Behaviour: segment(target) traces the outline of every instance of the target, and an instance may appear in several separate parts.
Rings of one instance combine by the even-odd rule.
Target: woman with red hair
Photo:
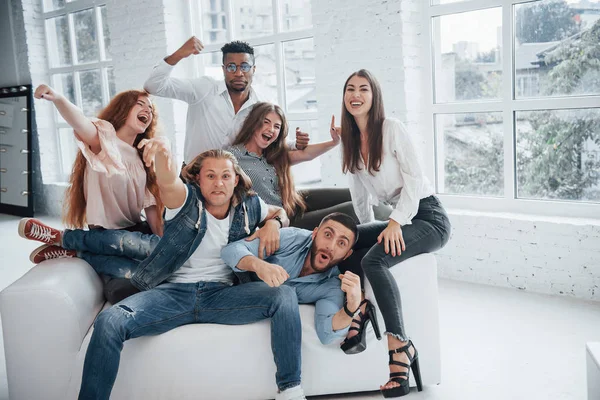
[[[19,225],[19,234],[23,237],[45,243],[31,254],[31,262],[38,263],[47,259],[77,256],[89,262],[98,273],[119,277],[127,277],[131,273],[122,262],[124,258],[143,259],[159,240],[163,229],[162,212],[163,208],[153,167],[145,165],[142,160],[143,150],[136,147],[141,140],[154,138],[157,128],[156,112],[148,95],[145,91],[131,90],[118,93],[95,119],[87,118],[80,109],[47,85],[41,85],[35,89],[34,97],[52,102],[64,120],[73,128],[76,141],[79,149],[70,178],[70,185],[65,194],[63,221],[69,229],[60,231],[31,218],[23,219]],[[132,232],[118,247],[110,244],[110,230],[127,230]],[[85,226],[96,232],[106,231],[107,240],[89,239]],[[146,222],[142,217],[142,210],[145,214]]]

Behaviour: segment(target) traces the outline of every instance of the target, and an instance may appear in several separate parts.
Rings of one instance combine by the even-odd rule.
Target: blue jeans
[[[284,285],[273,289],[262,282],[253,282],[235,286],[212,282],[199,282],[197,283],[166,283],[149,290],[138,293],[100,313],[94,324],[94,329],[85,359],[79,399],[108,399],[116,378],[124,341],[136,337],[161,334],[182,325],[197,323],[212,323],[232,325],[247,324],[269,318],[271,319],[271,346],[277,370],[276,375],[276,382],[279,389],[283,390],[299,385],[301,380],[301,325],[297,297],[293,288]]]
[[[107,230],[101,228],[88,230],[65,230],[62,237],[62,248],[77,251],[77,256],[88,262],[98,274],[103,274],[115,278],[130,278],[137,268],[141,260],[145,259],[152,251],[160,240],[159,236],[152,234],[145,234],[138,232],[132,232],[124,230]]]

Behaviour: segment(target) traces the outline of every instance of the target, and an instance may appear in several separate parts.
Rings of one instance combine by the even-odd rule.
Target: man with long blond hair
[[[155,164],[157,179],[162,199],[166,207],[164,236],[149,257],[142,262],[132,281],[142,291],[100,313],[94,324],[94,330],[85,358],[79,399],[108,399],[118,372],[120,353],[126,340],[142,336],[161,334],[182,325],[194,323],[246,324],[265,319],[271,319],[271,341],[276,367],[277,399],[304,399],[300,385],[300,356],[301,330],[297,296],[293,289],[286,286],[275,287],[258,281],[233,286],[235,275],[220,257],[221,249],[229,242],[246,237],[260,224],[265,224],[256,236],[274,238],[264,249],[268,255],[278,247],[279,229],[289,222],[282,208],[267,205],[250,190],[250,180],[239,167],[234,155],[222,150],[211,150],[198,155],[182,172],[187,184],[179,179],[168,141],[164,137],[141,141],[139,147],[144,149],[144,160],[147,166]],[[285,269],[273,271],[273,279],[286,280]],[[165,277],[167,282],[158,285]]]

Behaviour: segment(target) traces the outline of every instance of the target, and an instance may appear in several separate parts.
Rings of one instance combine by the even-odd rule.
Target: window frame
[[[286,95],[283,44],[288,42],[305,39],[314,39],[314,27],[290,31],[282,31],[283,21],[281,10],[282,4],[280,0],[272,0],[273,16],[273,33],[268,35],[239,39],[247,42],[254,47],[264,45],[274,45],[275,50],[276,64],[277,100],[279,104],[285,112],[288,120],[318,120],[318,109],[299,112],[289,112],[287,108]],[[202,53],[220,52],[221,47],[226,43],[236,39],[234,34],[235,24],[235,15],[232,0],[225,1],[225,15],[228,26],[225,41],[211,44],[205,44]],[[204,43],[204,34],[203,30],[195,28],[202,26],[202,8],[200,0],[191,0],[193,20],[192,27],[192,33],[198,37]],[[203,76],[200,63],[198,59],[194,57],[194,77],[198,77]]]
[[[430,1],[426,1],[423,24],[424,30],[422,59],[426,61],[424,68],[425,93],[424,100],[425,130],[430,133],[425,136],[425,159],[431,161],[424,164],[425,173],[434,179],[435,192],[449,208],[480,212],[502,212],[574,218],[600,219],[600,202],[532,199],[517,199],[516,152],[516,136],[515,113],[521,111],[529,111],[592,108],[598,109],[600,102],[600,95],[591,95],[537,98],[516,98],[514,59],[515,42],[513,17],[515,6],[526,3],[532,3],[532,0],[466,0],[461,2],[436,5]],[[475,11],[501,7],[502,17],[502,86],[500,99],[492,100],[459,101],[444,103],[435,103],[435,62],[440,44],[434,41],[434,18],[459,13]],[[438,138],[435,131],[435,114],[476,113],[481,112],[501,112],[503,117],[504,169],[504,197],[486,197],[474,195],[459,195],[438,193],[440,177],[443,173],[443,139]]]
[[[106,7],[107,0],[75,0],[65,3],[63,8],[43,12],[45,40],[48,57],[47,71],[50,85],[53,85],[54,76],[59,74],[72,73],[75,99],[75,104],[82,109],[82,94],[79,74],[83,71],[100,69],[102,101],[103,106],[107,105],[110,99],[110,93],[107,70],[114,67],[112,58],[107,58],[105,52],[104,28],[102,22],[101,7]],[[89,9],[93,9],[93,16],[96,29],[98,50],[98,61],[81,63],[77,62],[77,50],[74,20],[74,14]],[[57,47],[47,29],[47,20],[66,15],[69,28],[68,39],[70,52],[72,57],[70,66],[52,67],[50,55]],[[71,128],[67,123],[58,119],[56,110],[53,114],[53,120],[59,160],[59,180],[64,182],[68,181],[71,169],[65,170],[63,166],[63,157],[68,156],[60,150],[64,147],[61,138],[60,129]]]

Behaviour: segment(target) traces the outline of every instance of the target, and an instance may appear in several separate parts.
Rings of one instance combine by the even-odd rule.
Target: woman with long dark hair
[[[300,192],[296,190],[290,166],[303,162],[312,160],[338,145],[340,138],[336,132],[331,133],[331,140],[309,145],[302,151],[290,151],[285,144],[288,131],[288,125],[284,112],[279,106],[262,101],[253,106],[232,146],[227,149],[235,155],[244,171],[249,175],[253,183],[253,188],[266,203],[284,208],[291,221],[290,225],[311,230],[318,226],[323,217],[333,212],[343,212],[354,216],[348,189],[330,188],[312,189]]]
[[[350,172],[350,189],[354,209],[361,223],[359,227],[359,239],[354,248],[356,253],[365,255],[353,272],[367,276],[384,319],[389,352],[390,380],[380,388],[384,397],[398,397],[409,393],[409,367],[413,370],[419,391],[422,387],[418,362],[418,352],[406,333],[402,314],[400,293],[389,268],[413,256],[438,250],[447,243],[451,228],[448,217],[423,171],[417,151],[408,132],[400,121],[385,117],[381,88],[372,74],[366,70],[362,69],[350,75],[344,85],[341,128],[336,128],[332,120],[331,132],[341,134],[343,154],[343,173]],[[366,299],[357,310],[353,325],[341,347],[348,355],[357,353],[365,349],[365,328],[368,321],[375,323],[374,307]],[[378,203],[388,204],[394,208],[387,221],[374,221],[372,205]]]

